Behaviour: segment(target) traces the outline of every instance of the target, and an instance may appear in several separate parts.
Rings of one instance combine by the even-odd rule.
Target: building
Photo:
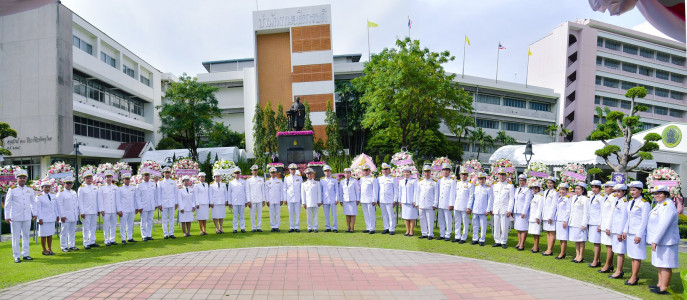
[[[630,102],[624,95],[628,89],[638,86],[645,86],[648,92],[647,96],[637,101],[650,109],[640,114],[645,130],[670,122],[687,122],[685,99],[687,91],[685,57],[685,44],[636,31],[592,20],[582,20],[562,23],[548,35],[532,44],[528,68],[528,83],[549,88],[560,94],[558,118],[572,133],[564,141],[580,141],[586,139],[598,123],[606,121],[596,116],[595,107],[602,106],[629,113]]]
[[[64,6],[59,1],[32,10],[0,17],[0,119],[18,131],[18,138],[5,140],[5,145],[14,155],[5,158],[5,163],[24,166],[28,169],[32,178],[41,176],[54,161],[65,161],[74,166],[75,143],[80,143],[79,165],[123,160],[133,162],[140,161],[140,155],[154,145],[158,139],[156,132],[158,122],[154,107],[161,103],[161,72],[116,41]]]

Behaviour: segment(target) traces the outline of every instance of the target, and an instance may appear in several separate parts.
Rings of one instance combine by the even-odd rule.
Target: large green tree
[[[245,149],[245,134],[237,132],[232,130],[222,122],[215,122],[209,131],[207,136],[207,140],[201,143],[202,147],[237,147],[241,149]]]
[[[254,116],[253,119],[253,133],[254,147],[253,151],[255,156],[259,160],[266,158],[267,147],[265,139],[266,137],[265,119],[263,110],[258,103],[256,103]]]
[[[353,85],[364,94],[360,100],[366,104],[366,111],[361,125],[373,132],[383,131],[391,127],[399,129],[386,132],[395,134],[390,139],[399,141],[400,146],[411,149],[425,140],[429,129],[436,128],[442,121],[453,133],[461,119],[472,115],[471,97],[463,89],[459,89],[454,82],[455,74],[447,74],[442,65],[455,59],[448,51],[437,53],[421,47],[419,41],[408,38],[402,40],[397,40],[395,48],[385,49],[379,54],[373,56],[371,62],[365,64],[364,75],[352,80]]]
[[[570,130],[564,127],[563,124],[558,125],[552,124],[553,125],[549,125],[545,130],[545,134],[546,133],[556,141],[558,140],[557,136],[563,138],[567,137],[572,134],[572,130]]]
[[[161,121],[159,132],[176,140],[189,150],[191,159],[198,160],[198,149],[202,137],[206,135],[215,122],[212,120],[221,116],[221,111],[218,106],[218,102],[215,97],[215,93],[218,89],[207,84],[197,82],[197,78],[188,76],[184,73],[177,82],[172,82],[165,95],[165,102],[157,107]]]
[[[502,130],[497,132],[497,134],[494,138],[494,142],[501,143],[501,145],[511,145],[516,144],[516,140],[512,137],[507,134],[504,130]]]
[[[361,103],[362,93],[354,88],[350,81],[344,80],[342,81],[336,81],[335,88],[338,98],[336,111],[338,118],[342,120],[344,125],[343,132],[345,136],[342,139],[349,150],[350,154],[355,155],[362,152],[367,136],[367,132],[362,125],[362,121],[366,110],[365,105]]]
[[[277,114],[276,119],[277,129],[279,132],[290,131],[289,124],[288,116],[285,115],[284,108],[283,106],[280,102],[277,107]]]
[[[275,113],[271,106],[271,102],[267,102],[267,104],[264,109],[264,126],[266,131],[265,134],[265,139],[267,151],[271,154],[278,153],[278,141],[276,136],[277,132],[277,126]]]
[[[472,131],[468,139],[478,147],[477,154],[477,159],[479,160],[480,153],[484,152],[487,147],[494,147],[495,142],[493,137],[487,133],[482,130],[482,128],[477,128],[477,130]]]
[[[603,158],[608,166],[616,172],[623,173],[629,172],[637,168],[642,161],[653,159],[653,155],[651,153],[659,148],[658,144],[654,142],[661,140],[661,136],[656,133],[652,133],[645,135],[642,144],[634,149],[631,149],[632,138],[634,133],[633,130],[640,122],[639,112],[646,111],[647,107],[636,103],[636,98],[644,98],[648,91],[643,87],[635,87],[628,90],[624,96],[631,99],[630,112],[629,116],[619,111],[609,111],[606,115],[606,122],[593,131],[589,138],[593,140],[603,141],[604,147],[595,151],[595,154]],[[612,134],[617,130],[619,130],[622,141],[622,147],[614,144],[610,144],[609,140],[617,137]],[[615,158],[617,162],[610,160],[611,157]],[[628,165],[635,160],[637,161],[632,165]]]
[[[17,136],[17,131],[12,128],[11,128],[9,124],[4,122],[0,122],[0,156],[8,156],[12,155],[12,152],[5,148],[4,145],[4,139],[9,137],[13,137],[16,138]]]
[[[303,130],[313,130],[313,128],[310,116],[310,112],[311,112],[309,103],[306,101],[303,103],[304,107],[304,114],[305,112],[304,121],[304,125]]]
[[[327,138],[327,142],[325,144],[325,148],[329,155],[338,155],[343,149],[341,142],[340,134],[339,129],[339,121],[332,107],[331,101],[327,102],[326,116],[325,123],[326,121],[326,126],[325,130]]]

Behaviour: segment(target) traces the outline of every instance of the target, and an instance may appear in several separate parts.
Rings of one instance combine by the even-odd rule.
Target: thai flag
[[[499,43],[498,48],[500,50],[505,50],[506,48],[505,47],[500,44],[502,43]]]
[[[410,18],[408,16],[408,28],[411,29],[412,27],[412,22]]]

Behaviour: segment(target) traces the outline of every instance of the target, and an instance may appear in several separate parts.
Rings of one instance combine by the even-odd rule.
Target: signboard
[[[188,169],[178,169],[180,170],[175,170],[176,175],[179,176],[195,176],[198,174],[198,170]]]
[[[331,24],[331,5],[321,5],[315,6],[269,10],[253,11],[253,27],[255,31],[264,30],[295,27],[304,26]]]
[[[663,131],[661,135],[662,139],[662,143],[667,147],[669,148],[673,148],[679,144],[681,140],[681,135],[682,137],[681,131],[678,126],[672,125],[671,125],[666,127]]]
[[[62,173],[50,174],[49,177],[51,179],[61,179],[67,177],[72,176],[74,175],[70,172],[64,172]]]
[[[567,170],[566,175],[582,181],[586,180],[587,176],[583,174],[576,173],[574,172],[568,171]]]
[[[549,173],[541,172],[537,172],[531,171],[533,172],[529,172],[529,175],[535,177],[543,178],[547,178],[549,175]]]
[[[4,176],[0,176],[0,182],[11,181],[15,181],[16,179],[15,175],[2,175]]]
[[[664,185],[668,187],[674,187],[678,186],[678,181],[674,180],[654,180],[652,184],[655,187],[660,185]]]
[[[228,175],[233,174],[233,170],[231,169],[219,169],[217,170],[213,170],[213,175]]]
[[[413,161],[409,159],[405,160],[400,160],[396,162],[394,162],[394,165],[399,166],[404,165],[408,165],[413,163]]]
[[[625,175],[626,174],[614,172],[612,174],[612,181],[616,182],[618,184],[624,184],[626,180]]]

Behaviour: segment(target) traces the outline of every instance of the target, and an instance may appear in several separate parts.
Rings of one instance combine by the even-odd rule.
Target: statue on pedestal
[[[289,119],[289,123],[291,128],[296,131],[300,131],[303,129],[305,120],[305,106],[300,102],[300,98],[296,96],[296,102],[293,103],[290,109],[286,112]]]

